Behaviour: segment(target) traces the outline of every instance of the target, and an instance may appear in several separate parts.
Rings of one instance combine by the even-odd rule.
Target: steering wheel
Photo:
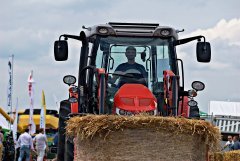
[[[147,83],[145,78],[143,74],[139,73],[128,73],[124,74],[121,78],[120,76],[119,84],[120,88],[123,84],[128,83],[133,83],[142,84],[146,86],[147,86]]]

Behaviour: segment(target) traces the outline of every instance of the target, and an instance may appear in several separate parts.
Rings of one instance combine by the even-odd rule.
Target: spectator
[[[240,145],[239,138],[238,136],[234,136],[233,139],[234,144],[231,146],[231,149],[234,150],[239,150],[240,149]]]
[[[18,160],[18,161],[22,161],[22,160],[24,156],[24,152],[26,155],[26,161],[29,161],[30,159],[30,151],[31,149],[34,150],[32,137],[31,136],[28,132],[29,132],[29,129],[25,129],[25,132],[19,136],[18,141],[19,146],[20,144],[20,154]]]
[[[43,161],[45,155],[45,151],[47,147],[47,138],[45,134],[44,133],[44,129],[41,128],[39,131],[39,135],[38,133],[33,140],[33,141],[36,145],[37,157],[38,155],[37,160],[38,161]]]
[[[4,138],[3,135],[2,128],[0,125],[0,161],[2,161],[2,156],[3,146],[3,142]]]
[[[13,136],[12,131],[10,131],[6,133],[5,138],[4,145],[3,143],[4,149],[4,156],[3,160],[6,161],[10,161],[14,160],[15,150]]]
[[[228,140],[224,146],[223,149],[228,148],[225,150],[230,151],[233,144],[234,144],[233,139],[231,135],[229,135],[228,138]]]

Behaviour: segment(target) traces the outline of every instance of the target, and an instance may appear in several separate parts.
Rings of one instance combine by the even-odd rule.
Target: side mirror
[[[197,54],[197,58],[198,62],[210,62],[211,58],[211,47],[209,42],[198,42],[197,45],[197,50],[196,48],[197,52],[196,50]]]
[[[60,41],[55,41],[54,46],[54,56],[56,61],[64,61],[68,59],[68,44],[66,40],[58,40]]]

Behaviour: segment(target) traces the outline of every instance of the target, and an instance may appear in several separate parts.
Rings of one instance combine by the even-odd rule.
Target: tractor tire
[[[198,119],[200,119],[199,109],[198,106],[192,106],[194,107],[190,107],[190,109],[189,118]]]
[[[67,161],[73,161],[74,157],[74,148],[73,139],[71,138],[67,138],[66,136],[65,143],[65,151],[64,158],[65,156],[64,160]]]
[[[66,161],[64,160],[65,148],[65,131],[66,133],[65,128],[66,126],[65,121],[66,121],[69,114],[70,112],[71,114],[70,103],[66,100],[62,101],[61,101],[60,105],[59,116],[59,120],[58,137],[58,143],[57,160],[60,161]]]

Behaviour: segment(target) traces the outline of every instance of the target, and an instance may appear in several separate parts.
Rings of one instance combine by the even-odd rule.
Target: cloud
[[[204,29],[199,29],[193,32],[183,36],[183,37],[187,37],[199,35],[203,35],[206,37],[206,41],[208,41],[211,43],[212,51],[212,61],[210,67],[209,65],[209,69],[222,69],[228,67],[230,67],[235,68],[233,67],[239,68],[239,63],[236,62],[236,57],[237,57],[240,50],[240,19],[234,19],[227,21],[223,19],[218,22],[214,27],[208,29],[202,30]],[[184,46],[180,48],[180,56],[183,58],[194,59],[195,54],[187,54],[195,52],[192,47],[192,43],[189,44]],[[200,67],[205,65],[203,65],[197,64],[193,66],[196,67]]]
[[[233,45],[233,44],[237,45],[240,44],[240,18],[235,18],[228,21],[224,19],[220,20],[213,28],[210,28],[205,30],[199,29],[196,31],[191,33],[190,35],[197,35],[202,34],[207,35],[206,38],[210,41],[215,41],[217,40],[226,41],[230,44]]]
[[[240,67],[239,60],[240,48],[239,44],[240,40],[240,19],[235,18],[228,21],[224,20],[220,20],[216,25],[210,28],[206,29],[199,29],[191,33],[185,35],[182,37],[186,37],[200,35],[204,35],[207,41],[211,42],[212,52],[212,59],[210,63],[198,63],[196,60],[195,47],[195,43],[190,43],[179,48],[178,50],[180,57],[184,60],[185,70],[185,77],[187,87],[191,84],[191,81],[200,80],[206,83],[206,90],[202,92],[205,93],[205,96],[201,96],[197,100],[201,101],[200,104],[201,108],[205,111],[207,111],[208,102],[211,100],[220,100],[224,101],[228,99],[235,101],[240,101],[239,90],[240,92],[240,87],[238,86],[240,79]]]

